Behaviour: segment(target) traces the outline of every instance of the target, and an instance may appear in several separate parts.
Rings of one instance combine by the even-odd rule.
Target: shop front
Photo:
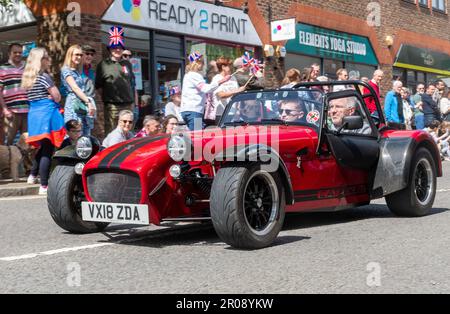
[[[289,40],[286,45],[287,54],[285,63],[286,69],[293,68],[301,69],[310,66],[315,63],[321,65],[322,75],[325,75],[332,79],[336,79],[336,71],[341,68],[347,68],[350,77],[359,78],[366,77],[371,78],[373,73],[377,68],[379,63],[371,44],[367,37],[360,36],[328,29],[306,24],[298,23],[296,27],[297,34],[296,39]]]
[[[0,5],[0,65],[8,61],[8,48],[11,43],[19,43],[25,46],[25,52],[35,45],[37,36],[36,19],[28,7],[20,0],[15,0],[6,5]]]
[[[150,0],[141,1],[121,0],[116,0],[102,17],[102,43],[107,44],[109,28],[114,25],[120,25],[124,27],[126,48],[132,51],[134,57],[132,61],[137,79],[139,94],[152,96],[152,105],[155,110],[159,109],[167,102],[170,88],[181,84],[185,69],[186,58],[191,52],[198,51],[204,55],[206,65],[221,56],[225,56],[234,59],[243,55],[246,50],[258,54],[258,47],[263,45],[248,15],[241,10],[197,1],[175,0],[158,1]],[[204,74],[207,75],[207,67]]]
[[[394,77],[403,81],[411,90],[415,91],[417,84],[421,83],[425,84],[434,82],[439,79],[442,79],[447,82],[450,82],[450,55],[444,53],[412,46],[410,45],[401,45],[394,64]]]

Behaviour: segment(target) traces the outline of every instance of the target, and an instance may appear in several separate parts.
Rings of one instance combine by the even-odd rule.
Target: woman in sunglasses
[[[114,145],[128,140],[134,137],[134,135],[131,131],[133,127],[133,112],[129,110],[123,110],[119,112],[119,120],[117,128],[108,135],[103,142],[103,147],[109,147]]]
[[[90,136],[93,125],[92,125],[91,121],[88,121],[88,117],[94,117],[96,112],[96,108],[93,98],[86,95],[85,90],[86,86],[85,81],[82,76],[83,58],[83,53],[82,48],[78,45],[73,45],[68,50],[65,59],[63,68],[61,70],[61,80],[67,92],[68,92],[65,103],[64,118],[65,122],[72,120],[79,120],[82,124],[82,130],[83,136]]]

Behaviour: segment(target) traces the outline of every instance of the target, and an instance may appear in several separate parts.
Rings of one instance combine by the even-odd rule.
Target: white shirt
[[[211,92],[218,88],[218,84],[207,84],[205,80],[201,74],[193,71],[187,73],[184,77],[183,82],[182,94],[181,107],[180,112],[195,112],[203,114],[205,109],[206,95]]]
[[[448,98],[442,98],[440,102],[440,109],[442,114],[447,114],[449,109],[450,109],[450,99]]]
[[[231,99],[231,97],[225,99],[221,99],[217,94],[221,92],[230,92],[239,89],[239,85],[235,77],[233,76],[230,80],[224,83],[217,88],[213,93],[213,100],[214,108],[216,108],[216,116],[218,116],[222,115],[227,105]],[[221,74],[217,74],[212,80],[212,84],[216,84],[218,85],[220,81],[224,79],[224,78]]]
[[[128,140],[133,138],[135,136],[134,135],[131,131],[126,134],[118,127],[110,133],[104,140],[102,145],[107,148],[114,145]]]
[[[176,105],[172,102],[170,102],[166,104],[165,111],[165,117],[167,117],[169,115],[173,115],[177,117],[179,121],[180,122],[184,121],[183,120],[181,116],[181,107]]]

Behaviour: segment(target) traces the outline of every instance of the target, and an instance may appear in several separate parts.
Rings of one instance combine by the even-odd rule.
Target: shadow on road
[[[349,223],[356,221],[370,219],[381,219],[379,218],[388,219],[420,219],[425,217],[413,218],[408,218],[396,216],[390,211],[386,205],[381,205],[373,204],[366,206],[337,212],[309,213],[297,213],[287,214],[284,225],[283,230],[291,230],[338,224]],[[433,208],[431,214],[429,216],[440,214],[449,211],[450,209],[446,208]]]
[[[170,246],[220,246],[230,250],[236,250],[223,242],[217,235],[211,223],[199,223],[185,224],[181,225],[177,223],[172,222],[170,223],[164,223],[160,229],[154,230],[145,230],[132,225],[115,225],[107,228],[103,234],[109,239],[101,242],[119,243],[118,244],[159,248]],[[373,205],[339,212],[321,213],[303,213],[287,214],[283,229],[284,231],[348,223],[369,219],[422,219],[420,218],[406,218],[398,217],[391,213],[386,205]],[[291,235],[287,236],[280,235],[275,241],[272,247],[289,244],[294,242],[311,239],[310,237],[296,236]],[[436,208],[432,210],[431,215],[437,215],[449,211],[450,209],[444,208]]]

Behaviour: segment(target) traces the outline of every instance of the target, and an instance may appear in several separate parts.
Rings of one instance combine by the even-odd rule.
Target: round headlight
[[[173,159],[173,160],[178,162],[183,160],[184,158],[187,162],[187,160],[189,156],[191,149],[188,142],[187,138],[182,135],[174,135],[172,137],[168,143],[168,148],[167,146],[169,156]]]
[[[79,138],[76,144],[76,153],[79,158],[84,159],[88,159],[91,155],[93,151],[93,145],[91,139],[87,137],[83,137]]]
[[[176,179],[180,177],[181,175],[182,169],[181,171],[181,166],[179,165],[174,165],[170,167],[169,172],[172,177]]]

